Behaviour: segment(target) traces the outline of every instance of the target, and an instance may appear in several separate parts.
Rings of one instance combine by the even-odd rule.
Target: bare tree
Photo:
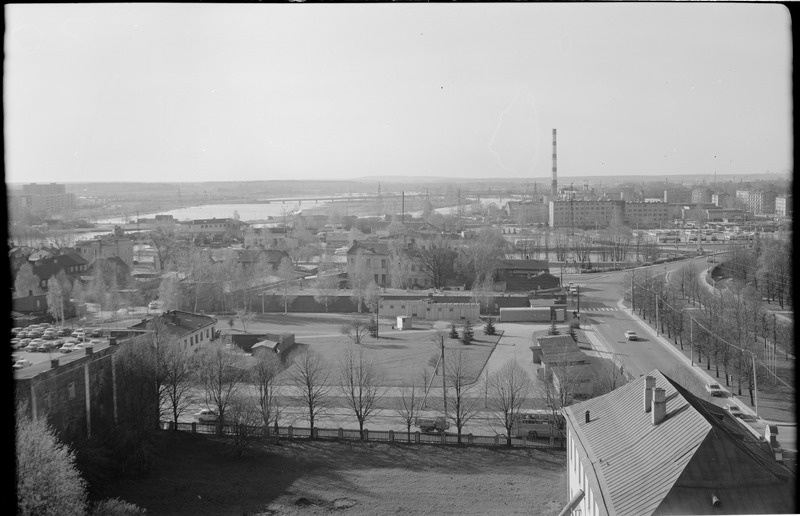
[[[358,251],[348,268],[349,285],[352,291],[351,298],[356,304],[358,313],[361,313],[362,305],[365,299],[368,285],[374,280],[366,258],[362,251]]]
[[[245,371],[242,367],[240,356],[225,348],[221,341],[207,343],[197,354],[197,368],[199,380],[204,389],[205,402],[207,406],[215,408],[218,415],[217,432],[221,433],[225,418],[226,411],[230,402],[238,392],[241,384],[245,377]]]
[[[160,371],[159,376],[163,383],[162,391],[166,407],[170,410],[175,427],[177,430],[178,419],[194,401],[192,393],[192,379],[194,371],[194,366],[190,351],[181,347],[181,343],[172,338],[159,345],[158,358]]]
[[[320,355],[312,351],[305,351],[296,357],[291,369],[291,381],[294,387],[299,391],[298,400],[307,408],[310,427],[313,436],[316,418],[325,410],[330,389],[328,382],[330,372],[326,363]]]
[[[335,297],[335,293],[338,289],[339,281],[338,277],[334,275],[326,275],[322,276],[319,272],[317,277],[312,284],[312,288],[315,292],[314,297],[315,301],[324,303],[326,314],[328,311],[329,298]]]
[[[411,439],[410,430],[412,425],[419,415],[423,400],[417,386],[417,381],[412,379],[410,384],[407,383],[402,386],[400,392],[400,398],[396,400],[396,410],[398,414],[403,420],[407,428],[407,439],[409,443]],[[426,384],[427,369],[425,369],[422,376],[423,390]]]
[[[364,337],[369,333],[369,324],[361,319],[354,319],[348,323],[342,324],[340,328],[340,333],[350,338],[354,344],[360,346]]]
[[[364,425],[374,414],[378,407],[377,406],[384,394],[385,390],[381,385],[382,376],[376,364],[365,357],[362,349],[349,348],[339,364],[340,385],[348,406],[353,412],[358,422],[361,439],[364,439]]]
[[[438,289],[444,287],[446,281],[453,273],[453,267],[456,257],[456,253],[447,239],[437,235],[435,238],[423,242],[415,251],[416,259],[421,266],[422,271],[431,279],[434,287]]]
[[[159,268],[163,271],[167,264],[173,260],[177,249],[177,238],[174,230],[165,226],[160,226],[150,232],[151,243],[156,252]]]
[[[280,359],[274,354],[270,353],[267,353],[256,356],[256,364],[250,372],[250,376],[251,382],[255,385],[258,397],[257,404],[262,420],[263,426],[268,428],[269,426],[277,416],[278,387],[277,382],[277,377],[283,368]]]
[[[243,331],[246,332],[247,323],[255,317],[255,313],[245,308],[240,308],[235,311],[235,318],[241,322]]]
[[[282,278],[281,289],[281,300],[284,306],[284,314],[288,314],[288,306],[297,297],[292,293],[291,286],[291,280],[295,278],[295,274],[291,259],[286,257],[281,260],[278,270],[278,275]]]
[[[48,290],[46,296],[48,307],[48,312],[57,320],[61,320],[62,327],[65,323],[65,300],[69,300],[71,286],[64,272],[60,271],[57,275],[52,276],[48,281]]]
[[[230,398],[227,418],[229,427],[232,427],[233,445],[237,456],[241,456],[253,440],[261,433],[260,416],[257,405],[253,403],[252,398],[242,393],[237,392]]]
[[[522,405],[529,395],[531,385],[531,381],[528,375],[516,361],[510,360],[489,380],[490,400],[490,410],[495,417],[502,425],[506,432],[507,445],[511,447],[512,428],[519,416]]]
[[[447,393],[448,405],[448,416],[455,424],[458,434],[458,444],[462,443],[462,429],[476,414],[479,403],[479,397],[474,397],[470,395],[476,383],[476,372],[470,368],[468,360],[461,350],[448,351],[447,360],[445,364],[445,372],[449,385]]]

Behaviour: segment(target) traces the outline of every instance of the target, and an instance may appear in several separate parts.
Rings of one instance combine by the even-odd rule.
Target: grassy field
[[[426,446],[375,443],[283,442],[278,446],[266,444],[255,445],[240,457],[236,456],[227,442],[204,436],[180,433],[172,435],[165,433],[157,469],[145,479],[121,480],[96,488],[98,497],[118,497],[144,508],[152,515],[318,515],[334,512],[350,515],[417,514],[505,515],[557,514],[567,501],[566,452],[557,450],[508,449]]]
[[[415,328],[408,330],[393,330],[389,319],[382,319],[378,340],[368,335],[362,340],[362,348],[367,357],[380,365],[384,379],[383,385],[396,386],[420,376],[425,367],[432,369],[429,363],[432,357],[440,356],[440,348],[436,335],[441,332],[445,334],[444,343],[446,350],[462,350],[471,370],[478,376],[500,336],[485,336],[479,323],[473,327],[476,340],[471,345],[463,345],[458,341],[447,336],[449,324],[444,322],[414,321]],[[352,314],[259,314],[246,326],[249,333],[286,332],[295,334],[296,349],[291,352],[290,356],[305,350],[311,350],[322,355],[326,363],[334,365],[344,356],[346,350],[353,345],[353,340],[339,332],[341,325],[354,319]],[[227,328],[227,317],[220,316],[220,328]],[[462,326],[457,325],[458,332]]]

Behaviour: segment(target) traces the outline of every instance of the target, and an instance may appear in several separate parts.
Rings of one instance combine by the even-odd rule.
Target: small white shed
[[[412,328],[412,316],[397,316],[397,329],[401,330],[410,329]]]

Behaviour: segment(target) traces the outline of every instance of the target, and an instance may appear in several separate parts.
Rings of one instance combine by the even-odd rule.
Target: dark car
[[[103,335],[102,329],[95,328],[94,329],[90,329],[86,330],[86,336],[90,338],[101,338]]]

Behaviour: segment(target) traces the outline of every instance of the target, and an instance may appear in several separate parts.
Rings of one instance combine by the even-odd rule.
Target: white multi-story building
[[[623,224],[625,213],[625,201],[619,200],[592,200],[588,201],[578,200],[566,201],[550,201],[549,208],[549,227],[558,228],[573,227],[586,229],[603,228],[617,224]]]
[[[782,217],[791,217],[793,214],[793,196],[789,194],[790,195],[782,195],[776,196],[775,201],[775,214]]]

